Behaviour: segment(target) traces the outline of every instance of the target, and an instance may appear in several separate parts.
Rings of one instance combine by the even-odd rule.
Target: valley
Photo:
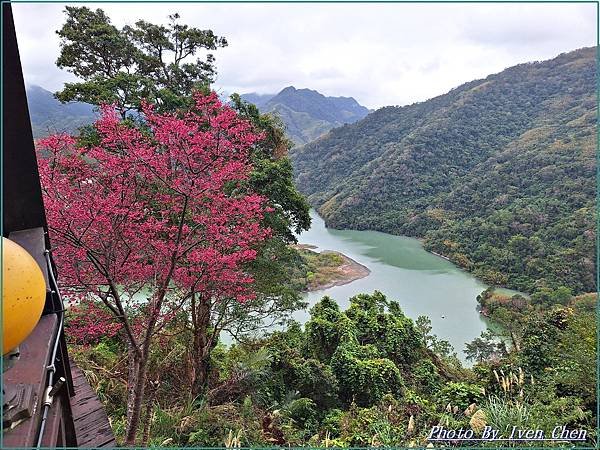
[[[52,73],[70,72],[59,84],[37,72],[29,80],[63,88],[54,94],[33,84],[27,90],[47,232],[61,295],[72,302],[64,311],[64,351],[82,371],[106,413],[117,443],[128,447],[243,448],[421,448],[484,445],[482,430],[537,430],[549,437],[558,425],[586,432],[591,440],[568,445],[597,445],[596,244],[597,48],[551,44],[538,51],[508,26],[513,54],[489,42],[490,22],[457,3],[454,30],[473,30],[471,36],[427,36],[445,41],[426,45],[419,30],[379,26],[386,20],[364,21],[358,4],[330,5],[319,15],[315,4],[303,19],[300,5],[276,5],[294,14],[264,21],[267,5],[241,5],[225,10],[206,3],[186,10],[188,15],[107,10],[71,5],[53,14],[64,19],[51,34],[60,53],[53,56]],[[431,440],[431,431],[466,430],[476,441]],[[405,20],[404,7],[425,7],[390,3],[390,19]],[[322,35],[341,23],[358,19],[361,26]]]
[[[481,80],[469,82],[441,96],[414,105],[381,108],[356,123],[335,129],[316,141],[292,150],[290,154],[298,186],[330,227],[340,229],[373,230],[423,239],[425,249],[444,256],[489,284],[504,286],[531,293],[543,286],[554,289],[564,286],[576,293],[595,291],[594,201],[595,197],[596,96],[595,49],[588,48],[561,55],[549,61],[522,64]]]
[[[336,230],[327,228],[322,218],[313,209],[311,213],[312,223],[311,229],[297,237],[302,244],[316,246],[315,251],[338,251],[369,269],[369,275],[344,285],[328,286],[306,293],[304,297],[311,307],[324,296],[330,296],[343,310],[349,306],[349,299],[358,294],[379,291],[392,300],[398,301],[406,315],[414,320],[423,315],[430,317],[434,332],[439,338],[450,341],[460,359],[465,362],[464,349],[466,343],[479,336],[486,328],[486,322],[477,310],[476,297],[488,287],[453,264],[424,250],[421,244],[415,239],[390,235],[385,233],[369,231]],[[310,317],[307,310],[294,313],[294,318],[303,324]]]

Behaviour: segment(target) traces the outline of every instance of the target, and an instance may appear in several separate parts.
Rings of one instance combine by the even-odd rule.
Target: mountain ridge
[[[59,101],[55,98],[53,93],[37,85],[30,84],[26,86],[27,100],[34,139],[40,138],[50,134],[62,132],[71,133],[76,132],[79,127],[92,123],[96,117],[94,106],[80,102],[72,102],[64,104]]]
[[[592,218],[579,217],[576,210],[593,208],[595,162],[593,148],[596,110],[595,95],[595,48],[583,48],[546,61],[520,64],[480,80],[471,81],[432,99],[406,106],[381,108],[356,123],[332,130],[325,136],[291,152],[298,187],[318,210],[330,227],[375,230],[424,238],[426,248],[449,257],[458,264],[469,269],[489,283],[505,285],[527,291],[535,290],[537,285],[562,283],[579,292],[594,289],[592,247],[576,240],[571,229],[559,245],[548,234],[559,222],[564,229],[568,217],[577,223],[578,231],[583,234],[593,228]],[[537,273],[534,262],[542,265],[541,256],[530,257],[527,270],[518,269],[518,259],[527,255],[516,250],[503,253],[498,245],[508,246],[511,237],[524,236],[528,244],[537,245],[536,239],[547,240],[544,256],[559,259],[555,269]],[[524,217],[533,203],[548,218],[546,223],[530,223],[533,219]],[[581,257],[576,266],[561,274],[570,250]],[[516,224],[503,236],[501,230],[486,229],[508,220]],[[560,145],[570,151],[570,159],[553,149]],[[494,203],[509,219],[500,217],[489,205]],[[468,238],[469,233],[478,235],[474,245]],[[572,176],[581,187],[579,191],[572,186]],[[526,174],[527,180],[519,180],[519,174]],[[498,258],[511,261],[500,264]],[[557,207],[557,196],[563,204]]]
[[[262,113],[272,113],[279,116],[285,124],[287,133],[296,145],[303,145],[317,138],[332,129],[362,119],[370,112],[368,108],[361,105],[352,97],[328,97],[315,90],[304,88],[298,89],[289,85],[276,94],[260,94],[252,93],[240,95],[243,99],[255,104]]]

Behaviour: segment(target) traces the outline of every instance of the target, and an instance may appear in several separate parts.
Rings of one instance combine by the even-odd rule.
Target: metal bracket
[[[66,381],[64,377],[60,377],[57,381],[53,386],[48,386],[45,392],[44,405],[50,406],[52,405],[53,399],[57,392],[59,391]]]

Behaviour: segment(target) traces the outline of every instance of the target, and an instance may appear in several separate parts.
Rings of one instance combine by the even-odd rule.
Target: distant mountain
[[[298,186],[325,219],[328,226],[336,228],[369,229],[423,238],[427,249],[447,256],[490,284],[505,285],[528,292],[544,287],[567,286],[575,292],[595,291],[595,221],[597,112],[596,83],[596,48],[587,48],[561,55],[549,61],[521,64],[481,80],[472,81],[436,98],[404,107],[386,107],[375,111],[359,122],[335,129],[326,135],[290,153]]]
[[[358,121],[366,116],[370,112],[367,108],[359,104],[353,97],[327,97],[317,91],[308,89],[300,89],[290,86],[275,95],[261,95],[253,93],[241,95],[243,99],[255,104],[264,113],[269,112],[277,114],[285,123],[288,134],[295,144],[302,145],[307,143],[326,133],[333,128]]]
[[[265,94],[247,93],[240,96],[246,101],[255,104],[259,109],[264,108],[267,102],[273,98],[277,94]]]
[[[81,126],[91,123],[95,120],[96,114],[94,113],[93,106],[85,103],[75,102],[64,104],[55,99],[52,92],[46,90],[39,86],[33,85],[28,85],[26,89],[28,103],[34,138],[40,138],[56,132],[62,132],[73,133]]]
[[[295,144],[301,145],[311,141],[324,134],[333,128],[360,120],[368,114],[369,110],[350,97],[327,97],[313,90],[288,87],[277,94],[261,94],[251,93],[242,95],[243,99],[254,104],[263,112],[271,112],[280,116],[286,126],[288,134]],[[54,98],[53,93],[39,86],[29,85],[26,89],[34,138],[40,138],[56,132],[76,132],[79,127],[93,122],[96,117],[93,106],[85,103],[75,102],[64,104]]]

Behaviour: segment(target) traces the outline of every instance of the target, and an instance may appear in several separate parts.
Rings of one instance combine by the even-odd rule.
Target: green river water
[[[295,312],[294,317],[303,324],[309,318],[308,309],[326,294],[336,300],[343,310],[349,306],[348,298],[360,293],[371,293],[377,289],[389,298],[399,302],[405,314],[414,319],[421,315],[427,315],[431,320],[434,334],[452,344],[461,360],[465,361],[463,351],[466,343],[479,336],[486,328],[486,323],[476,309],[476,298],[487,286],[449,261],[425,251],[419,240],[372,231],[335,230],[326,228],[323,220],[315,211],[311,211],[312,229],[299,235],[299,243],[317,245],[315,251],[334,250],[344,254],[370,269],[371,273],[366,277],[347,284],[305,294],[305,298],[309,303],[307,310]]]

